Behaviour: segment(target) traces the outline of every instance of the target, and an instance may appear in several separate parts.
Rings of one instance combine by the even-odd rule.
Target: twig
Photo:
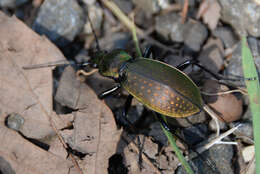
[[[187,0],[185,0],[184,3],[183,9],[181,14],[182,18],[182,24],[184,24],[186,20],[188,9],[189,1]]]
[[[111,11],[130,31],[133,31],[133,28],[136,28],[136,33],[140,36],[138,37],[143,38],[157,46],[167,51],[174,53],[178,52],[177,51],[171,48],[170,48],[163,44],[148,36],[147,36],[143,30],[135,26],[132,22],[118,7],[115,3],[109,0],[101,0],[101,1],[107,8],[111,10]]]
[[[225,132],[217,137],[213,139],[208,143],[204,145],[203,146],[196,149],[196,151],[200,154],[212,147],[213,145],[218,144],[222,144],[237,145],[237,143],[235,142],[230,142],[220,141],[224,138],[230,135],[231,134],[241,126],[241,124],[238,125]],[[192,153],[189,155],[189,159],[192,159],[196,157],[197,155],[196,153]]]
[[[212,111],[208,105],[204,105],[203,109],[211,116],[214,121],[215,121],[217,130],[216,133],[216,137],[218,137],[220,133],[220,127],[218,121],[218,116],[214,113],[216,112]]]
[[[223,95],[232,93],[239,92],[245,95],[246,95],[248,94],[243,91],[244,90],[238,89],[234,89],[236,90],[231,90],[220,92],[213,93],[209,93],[204,91],[201,91],[202,94],[210,96]]]

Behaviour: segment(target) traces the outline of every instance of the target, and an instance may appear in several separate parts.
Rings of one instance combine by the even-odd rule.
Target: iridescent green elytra
[[[138,58],[134,59],[123,50],[115,50],[107,54],[100,52],[92,61],[98,66],[100,75],[113,78],[118,82],[133,96],[147,107],[161,114],[173,117],[186,117],[200,112],[202,105],[202,99],[198,88],[188,76],[179,70],[162,62],[145,58]]]

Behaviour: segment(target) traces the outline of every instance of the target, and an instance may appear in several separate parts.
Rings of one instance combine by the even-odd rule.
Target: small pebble
[[[29,1],[27,0],[0,0],[0,7],[5,8],[14,8],[26,3],[27,2]]]
[[[184,32],[184,44],[191,50],[196,52],[200,50],[202,45],[206,39],[208,35],[208,32],[206,27],[202,24],[198,22],[191,22],[191,21],[185,24],[183,34]]]
[[[19,131],[20,129],[23,125],[25,120],[24,119],[21,115],[14,113],[10,114],[6,119],[6,125],[7,127],[16,131]]]
[[[244,161],[247,162],[251,161],[254,157],[255,153],[255,149],[254,145],[250,145],[250,146],[245,147],[242,149],[242,153]]]
[[[183,34],[183,29],[184,25],[181,22],[181,16],[176,13],[169,13],[169,14],[157,16],[155,19],[156,22],[155,27],[156,32],[162,36],[164,40],[169,40],[169,39],[175,42],[182,42],[184,41]]]
[[[84,13],[82,9],[76,1],[72,0],[45,0],[41,6],[38,14],[32,26],[32,27],[37,33],[46,35],[52,41],[59,46],[65,46],[72,41],[75,37],[82,29],[85,22],[85,18]]]

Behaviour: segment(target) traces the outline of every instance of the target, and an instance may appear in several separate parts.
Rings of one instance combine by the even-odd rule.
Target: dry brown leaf
[[[24,139],[20,134],[12,130],[5,127],[4,122],[5,115],[1,115],[0,126],[0,141],[1,139],[0,154],[1,160],[8,164],[10,170],[18,174],[38,174],[49,173],[53,174],[68,173],[73,166],[72,162],[53,154],[38,147]]]
[[[55,99],[60,103],[64,105],[75,109],[79,109],[79,111],[73,113],[75,118],[74,123],[74,127],[71,137],[68,133],[65,139],[70,146],[75,150],[88,154],[81,163],[82,169],[88,173],[107,173],[108,161],[111,156],[116,153],[116,148],[120,137],[121,131],[117,130],[113,114],[103,101],[99,100],[93,90],[85,84],[76,79],[75,73],[72,67],[67,67],[63,73],[61,78]]]
[[[39,139],[54,133],[53,129],[50,125],[50,121],[48,119],[48,115],[52,117],[60,128],[65,127],[68,123],[52,112],[52,72],[50,68],[45,68],[25,71],[22,67],[29,65],[64,59],[62,53],[50,42],[44,37],[40,37],[15,17],[9,17],[0,12],[0,76],[1,80],[0,87],[0,107],[2,112],[7,114],[14,113],[18,113],[26,120],[20,130],[21,133],[27,137]]]
[[[7,115],[13,113],[18,113],[24,118],[25,122],[20,131],[25,136],[32,138],[40,139],[54,133],[49,117],[58,129],[66,127],[71,121],[71,115],[63,119],[64,115],[57,115],[52,110],[52,72],[50,68],[45,68],[29,70],[22,70],[23,66],[38,64],[64,59],[63,54],[45,38],[39,36],[14,17],[10,18],[0,13],[0,73],[1,80],[0,89],[0,103],[1,111]],[[72,106],[81,110],[73,113],[75,118],[74,127],[70,134],[66,134],[65,129],[62,133],[68,141],[73,149],[89,154],[79,163],[85,173],[106,173],[108,166],[108,160],[116,151],[117,144],[121,131],[118,131],[111,111],[103,102],[99,100],[94,92],[86,85],[78,81],[75,76],[75,72],[69,67],[69,76],[73,77],[70,86],[76,85],[76,88],[67,88],[64,93],[69,92],[67,96],[63,97],[64,101],[68,97],[72,100]],[[49,152],[44,152],[52,155],[58,158],[54,163],[51,156],[49,171],[45,169],[47,161],[41,169],[40,161],[44,162],[49,158],[39,155],[39,160],[35,159],[34,151],[41,150],[20,137],[14,143],[22,145],[20,150],[18,145],[6,151],[7,155],[14,150],[21,151],[20,156],[24,155],[28,155],[28,161],[33,160],[32,167],[26,168],[33,171],[19,171],[15,173],[40,173],[40,171],[44,173],[55,173],[55,171],[50,172],[50,170],[54,170],[51,166],[60,164],[60,160],[64,160],[61,166],[60,173],[68,173],[65,157],[65,150],[55,141],[51,142]],[[11,144],[14,138],[2,131],[6,134],[0,135],[0,141],[4,140]],[[9,162],[15,171],[23,167],[16,163],[11,162],[9,156],[4,156],[4,159]],[[27,151],[22,155],[23,147],[28,147],[20,144],[23,143],[28,143],[33,147],[27,149],[32,151],[29,156]],[[75,168],[71,168],[70,173],[78,172]],[[16,133],[9,129],[3,128],[11,132]],[[64,86],[61,79],[60,86]],[[0,121],[4,122],[3,116]],[[54,154],[61,156],[59,157],[55,156]]]
[[[200,5],[199,10],[197,15],[197,19],[201,18],[202,17],[204,23],[208,25],[211,30],[214,30],[216,27],[218,23],[219,19],[221,15],[220,13],[221,9],[221,8],[217,0],[204,0]]]

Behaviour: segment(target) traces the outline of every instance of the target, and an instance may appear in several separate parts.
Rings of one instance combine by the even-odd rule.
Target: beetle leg
[[[121,85],[119,84],[115,86],[114,87],[107,90],[98,95],[98,98],[101,99],[102,99],[110,95],[116,91],[121,88]]]
[[[168,125],[162,118],[161,115],[156,112],[155,113],[155,114],[158,120],[165,129],[166,130],[171,133],[173,133],[173,131]]]
[[[128,95],[128,96],[124,105],[124,108],[122,116],[123,114],[123,117],[127,118],[126,117],[127,115],[131,105],[133,97],[132,95]]]
[[[218,80],[222,79],[216,74],[206,68],[199,64],[198,63],[197,61],[193,60],[188,60],[186,61],[185,61],[177,66],[176,68],[182,71],[188,67],[190,65],[195,65],[199,67],[206,72],[210,74],[215,78]]]
[[[216,167],[216,164],[212,161],[208,159],[203,156],[191,145],[185,142],[184,139],[177,135],[172,128],[170,128],[168,124],[162,119],[161,115],[156,112],[155,113],[155,114],[158,120],[165,129],[165,130],[169,132],[175,137],[186,144],[190,150],[191,149],[194,153],[196,153],[199,158],[203,161],[206,161],[207,164],[212,170],[213,171],[217,173],[219,173],[219,172]]]
[[[155,58],[153,56],[155,55],[155,51],[153,46],[152,45],[148,45],[145,50],[143,56],[143,57],[148,58],[150,58],[151,53],[152,55],[153,60]]]

